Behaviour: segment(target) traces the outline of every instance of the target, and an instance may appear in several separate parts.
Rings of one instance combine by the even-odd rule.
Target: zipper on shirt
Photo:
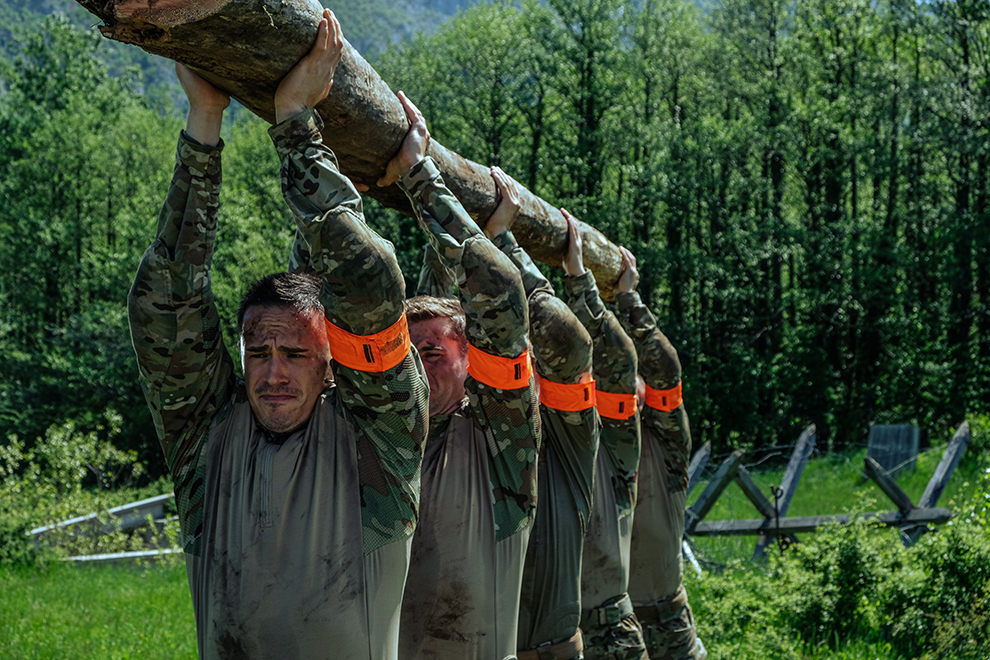
[[[260,470],[260,527],[265,528],[273,527],[272,514],[272,485],[274,457],[280,446],[278,444],[266,443],[262,450]]]

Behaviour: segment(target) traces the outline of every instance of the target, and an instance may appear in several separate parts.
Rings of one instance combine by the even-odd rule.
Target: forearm
[[[424,247],[423,263],[418,280],[416,294],[444,298],[451,298],[455,296],[453,275],[441,262],[433,244],[428,242]]]
[[[581,275],[564,277],[564,286],[569,306],[588,331],[593,341],[593,368],[597,389],[602,392],[627,395],[634,394],[636,386],[637,358],[633,342],[623,330],[618,320],[605,306],[601,298],[593,275],[589,270]]]
[[[675,387],[681,381],[681,368],[677,352],[664,334],[658,329],[654,316],[642,302],[637,292],[624,292],[617,295],[617,301],[623,327],[634,342],[638,357],[638,368],[648,387],[658,390],[668,390]]]
[[[530,321],[530,335],[537,371],[541,377],[558,383],[573,384],[589,380],[591,368],[591,338],[574,313],[559,299],[554,295],[553,289],[528,255],[516,242],[511,232],[503,232],[494,238],[493,243],[509,257],[519,270],[526,289]]]
[[[323,124],[317,112],[311,109],[293,116],[269,130],[280,159],[283,196],[296,218],[298,233],[297,246],[293,248],[293,270],[308,270],[302,262],[308,258],[313,271],[323,282],[321,297],[327,318],[332,325],[354,335],[364,336],[378,333],[394,325],[401,318],[404,295],[404,283],[392,247],[364,222],[361,197],[348,178],[340,173],[333,152],[324,145],[320,134]]]
[[[203,146],[184,134],[179,139],[176,165],[170,190],[160,213],[156,238],[144,254],[128,296],[129,324],[142,382],[156,428],[170,465],[175,466],[177,452],[189,450],[188,444],[203,420],[214,414],[223,403],[233,381],[232,364],[222,342],[219,319],[210,284],[210,268],[214,249],[221,178],[220,155],[222,144],[214,147]]]
[[[434,162],[428,157],[416,165],[399,180],[399,184],[409,197],[418,222],[435,250],[440,263],[451,273],[458,288],[459,299],[466,316],[466,334],[470,344],[489,354],[499,357],[516,358],[528,349],[527,329],[528,319],[524,293],[517,269],[483,234],[456,198],[446,187]]]

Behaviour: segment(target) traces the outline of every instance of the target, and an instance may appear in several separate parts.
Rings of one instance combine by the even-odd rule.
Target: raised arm
[[[274,97],[278,123],[269,130],[280,160],[283,197],[296,218],[297,240],[293,250],[292,267],[311,271],[322,280],[321,295],[340,403],[351,411],[350,420],[357,428],[366,552],[412,532],[411,524],[416,518],[417,489],[427,420],[428,385],[416,352],[411,349],[403,310],[404,282],[392,247],[364,222],[361,198],[351,181],[339,171],[334,153],[321,141],[322,119],[313,107],[328,94],[343,45],[339,24],[331,12],[326,10],[313,48],[282,81]],[[381,521],[409,521],[410,525],[383,526]],[[366,453],[367,442],[374,449],[377,461]]]
[[[530,334],[537,370],[541,378],[558,384],[571,385],[591,381],[592,344],[589,334],[568,307],[556,297],[552,287],[529,256],[517,243],[511,231],[511,226],[519,212],[518,188],[514,180],[497,167],[492,169],[492,175],[502,200],[486,224],[485,231],[495,244],[509,257],[519,270],[527,297],[530,319]],[[542,390],[548,389],[541,384],[541,401],[548,397]]]
[[[536,508],[536,463],[540,440],[539,419],[528,347],[528,315],[519,274],[511,262],[487,239],[445,184],[433,160],[424,156],[430,138],[423,115],[403,93],[398,93],[411,127],[397,155],[391,161],[379,186],[397,181],[408,196],[417,219],[444,268],[452,275],[465,316],[468,345],[468,375],[465,385],[474,415],[486,435],[498,540],[505,539],[530,524]]]
[[[665,439],[666,464],[669,472],[668,483],[672,489],[686,491],[688,483],[687,469],[690,458],[691,440],[687,415],[682,402],[681,368],[676,350],[657,326],[654,316],[644,304],[635,289],[639,279],[635,257],[623,247],[623,269],[616,287],[620,318],[625,329],[635,344],[638,356],[638,369],[646,384],[646,405],[643,414],[643,423],[652,428]]]
[[[590,334],[593,342],[593,370],[596,386],[596,406],[602,423],[601,440],[602,449],[606,452],[615,480],[613,486],[621,516],[632,512],[636,498],[636,481],[640,456],[640,419],[637,412],[636,391],[637,357],[633,343],[613,313],[607,309],[601,299],[593,274],[583,267],[581,236],[570,213],[563,211],[569,227],[569,248],[564,261],[565,272],[564,283],[568,305]]]
[[[178,63],[177,73],[191,104],[186,130],[180,135],[172,183],[159,217],[156,237],[144,254],[128,296],[128,312],[132,342],[137,356],[141,381],[175,487],[183,528],[183,546],[192,553],[199,508],[191,499],[195,493],[188,487],[198,464],[196,458],[206,436],[209,422],[229,400],[234,382],[233,363],[222,342],[218,313],[211,288],[210,269],[214,251],[221,180],[221,155],[220,126],[229,98]]]

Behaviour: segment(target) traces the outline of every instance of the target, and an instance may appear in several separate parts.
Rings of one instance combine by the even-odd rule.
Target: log
[[[139,46],[147,52],[182,62],[271,124],[274,120],[273,96],[281,79],[312,46],[323,7],[315,0],[76,0],[104,23],[99,29],[106,38]],[[389,207],[413,215],[407,199],[397,185],[379,189],[376,184],[409,128],[396,95],[362,56],[347,41],[330,96],[316,107],[325,121],[324,142],[334,150],[342,171],[355,181],[369,185],[368,195]],[[567,224],[553,206],[522,187],[521,212],[513,230],[520,244],[537,260],[559,267],[567,247]],[[487,167],[463,158],[432,139],[429,154],[436,160],[446,183],[474,219],[485,221],[497,205],[498,197]],[[622,264],[619,250],[594,228],[581,222],[585,266],[594,272],[604,298],[610,299]],[[408,94],[416,102],[416,89],[410,89]]]

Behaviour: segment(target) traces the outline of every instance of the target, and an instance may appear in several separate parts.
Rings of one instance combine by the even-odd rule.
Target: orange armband
[[[540,400],[542,404],[551,409],[562,411],[582,411],[595,406],[596,396],[595,383],[590,379],[586,382],[574,384],[561,384],[539,377],[540,389]]]
[[[675,387],[665,390],[659,390],[646,386],[646,405],[657,410],[669,412],[674,410],[682,404],[682,382],[679,381]]]
[[[477,381],[494,388],[505,390],[519,389],[528,386],[532,374],[532,367],[528,350],[515,358],[508,358],[491,355],[468,343],[468,373]]]
[[[629,394],[611,393],[600,390],[596,392],[597,402],[596,406],[601,417],[619,420],[627,420],[635,414],[636,410],[636,394]]]
[[[387,329],[372,335],[355,335],[336,326],[327,321],[326,326],[332,359],[346,367],[365,372],[384,372],[397,366],[408,355],[411,346],[406,315],[403,313],[399,320]]]

